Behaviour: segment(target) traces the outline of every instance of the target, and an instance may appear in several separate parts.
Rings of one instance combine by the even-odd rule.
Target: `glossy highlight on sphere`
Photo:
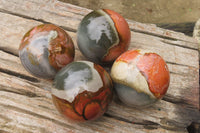
[[[74,59],[75,52],[74,45],[70,36],[62,29],[52,24],[43,24],[35,27],[30,30],[26,33],[21,41],[21,43],[19,49],[19,56],[23,66],[25,67],[25,69],[33,75],[42,78],[52,79],[54,77],[58,70],[59,70],[66,65],[73,61]]]
[[[113,87],[111,79],[108,73],[100,66],[91,62],[87,61],[76,61],[78,62],[73,62],[69,64],[56,74],[56,76],[54,80],[54,86],[51,91],[52,92],[52,96],[53,102],[56,107],[60,113],[64,115],[66,117],[72,120],[82,122],[80,121],[92,120],[97,118],[103,115],[112,99],[112,89]]]
[[[162,57],[155,53],[149,51],[141,50],[131,50],[124,53],[119,57],[117,59],[114,63],[111,70],[111,76],[113,80],[114,84],[114,86],[121,101],[130,106],[137,107],[144,107],[150,105],[163,97],[167,91],[167,90],[169,86],[170,78],[169,71],[167,65],[163,59],[162,58]]]
[[[97,10],[90,13],[83,18],[79,26],[77,34],[77,40],[78,46],[80,50],[83,54],[85,56],[90,60],[99,64],[108,64],[112,62],[120,55],[128,49],[130,41],[131,36],[129,27],[125,19],[119,14],[111,10],[105,9],[101,9],[103,10]]]

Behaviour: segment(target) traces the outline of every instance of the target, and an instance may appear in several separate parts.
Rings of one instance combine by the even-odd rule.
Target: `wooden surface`
[[[105,115],[98,120],[84,123],[72,123],[62,117],[55,108],[51,100],[51,96],[48,91],[51,87],[52,81],[43,80],[32,76],[23,68],[18,57],[18,48],[22,37],[31,27],[44,23],[52,23],[62,27],[71,35],[76,46],[76,53],[75,60],[83,60],[85,59],[80,52],[76,44],[76,35],[77,27],[84,15],[90,12],[91,10],[79,7],[53,0],[4,0],[0,0],[0,88],[0,133],[27,133],[31,132],[38,133],[52,133],[81,132],[93,133],[94,132],[119,132],[130,133],[128,132],[139,133],[147,132],[156,133],[182,133],[187,132],[187,127],[193,122],[200,122],[199,105],[199,60],[198,45],[196,40],[181,33],[171,31],[159,28],[154,25],[140,23],[128,20],[131,31],[131,44],[130,49],[135,48],[140,48],[149,49],[158,53],[166,60],[170,71],[171,78],[170,87],[165,97],[153,106],[145,109],[139,109],[127,107],[115,96]]]

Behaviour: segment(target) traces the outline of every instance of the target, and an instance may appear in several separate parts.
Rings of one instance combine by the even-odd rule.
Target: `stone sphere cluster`
[[[128,50],[131,38],[131,33],[127,22],[121,15],[111,10],[105,9],[102,9],[93,11],[84,17],[80,23],[77,33],[77,45],[81,52],[88,60],[74,61],[75,53],[75,47],[72,39],[68,33],[58,26],[51,24],[44,24],[34,27],[27,32],[22,39],[19,48],[19,57],[24,68],[33,75],[40,78],[49,79],[53,79],[51,91],[53,103],[61,114],[70,119],[78,122],[96,119],[104,114],[112,100],[113,94],[113,90],[115,89],[120,100],[127,105],[133,107],[145,107],[154,103],[163,97],[167,91],[169,85],[170,77],[168,68],[162,57],[155,53],[147,50],[137,49]],[[107,72],[103,67],[106,66],[110,66],[110,72]]]

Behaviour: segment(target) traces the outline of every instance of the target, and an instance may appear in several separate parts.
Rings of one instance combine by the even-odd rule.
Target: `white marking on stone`
[[[90,23],[87,25],[88,33],[88,34],[91,40],[95,40],[97,44],[101,38],[102,34],[105,33],[106,35],[109,39],[109,40],[113,41],[111,34],[108,29],[109,28],[107,28],[109,24],[106,20],[104,16],[100,16],[102,17],[92,18],[89,19]]]
[[[52,94],[60,98],[67,100],[69,102],[73,102],[76,96],[81,93],[85,91],[93,92],[97,92],[102,86],[103,88],[103,82],[98,72],[94,68],[94,64],[90,62],[86,61],[80,61],[78,62],[83,62],[90,66],[92,71],[92,77],[93,79],[88,82],[85,79],[85,78],[89,72],[89,69],[86,69],[71,73],[72,72],[69,72],[69,76],[65,79],[64,80],[64,90],[59,90],[55,88],[52,88]]]
[[[49,75],[55,75],[56,72],[52,68],[49,63],[48,58],[47,59],[45,55],[44,57],[44,51],[49,48],[49,45],[48,45],[53,38],[54,40],[57,36],[57,32],[52,30],[53,31],[47,32],[40,32],[35,34],[30,40],[30,44],[26,45],[20,52],[20,56],[21,55],[26,52],[30,54],[32,58],[33,57],[36,57],[32,59],[36,64],[40,64],[42,70],[40,71],[47,73]],[[47,41],[48,43],[44,42]],[[45,51],[48,52],[48,51],[49,50]],[[42,69],[43,68],[45,69]]]
[[[115,25],[113,21],[107,13],[106,13],[102,10],[98,10],[97,12],[102,15],[103,15],[103,16],[95,18],[89,18],[90,22],[87,26],[89,38],[96,41],[97,44],[101,38],[101,37],[103,33],[107,35],[106,36],[110,39],[108,40],[112,40],[110,41],[113,42],[113,39],[111,34],[108,28],[109,27],[111,26],[112,30],[113,28],[114,33],[117,38],[116,42],[112,45],[109,49],[116,45],[118,45],[120,40],[119,39],[118,33],[115,27]],[[106,54],[107,56],[107,53]]]
[[[142,92],[149,95],[150,97],[155,98],[156,98],[149,89],[148,83],[147,82],[145,78],[141,73],[137,67],[137,65],[136,67],[137,62],[142,55],[140,55],[136,57],[137,58],[133,60],[127,64],[126,62],[120,61],[115,62],[112,67],[111,72],[111,76],[114,82],[120,83],[124,85],[128,86],[134,89],[138,92]]]

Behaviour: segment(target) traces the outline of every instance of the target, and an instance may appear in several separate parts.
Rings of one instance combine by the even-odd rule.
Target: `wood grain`
[[[196,40],[197,38],[197,40],[199,44],[198,47],[199,45],[199,51],[200,49],[200,17],[195,24],[195,26],[193,32],[193,36]]]
[[[181,132],[179,133],[187,132],[186,128],[193,122],[200,122],[199,105],[199,61],[198,45],[196,40],[181,33],[176,32],[159,28],[152,24],[144,24],[130,20],[127,20],[131,29],[131,44],[130,49],[135,48],[149,49],[161,55],[167,62],[171,76],[170,87],[165,98],[147,109],[137,109],[128,107],[119,101],[116,94],[108,110],[103,117],[95,121],[84,123],[73,123],[63,118],[56,110],[52,103],[49,91],[51,87],[52,81],[39,79],[29,74],[22,66],[18,57],[18,48],[22,37],[30,28],[43,23],[52,23],[60,26],[67,31],[75,43],[76,51],[75,60],[87,60],[80,52],[76,43],[76,35],[77,27],[84,15],[90,12],[91,10],[64,3],[54,0],[31,0],[27,1],[23,0],[0,0],[0,17],[3,18],[0,22],[0,95],[0,132],[20,132],[18,133],[38,132],[44,133],[55,132],[61,133],[68,132],[132,132],[136,133],[145,132]]]

